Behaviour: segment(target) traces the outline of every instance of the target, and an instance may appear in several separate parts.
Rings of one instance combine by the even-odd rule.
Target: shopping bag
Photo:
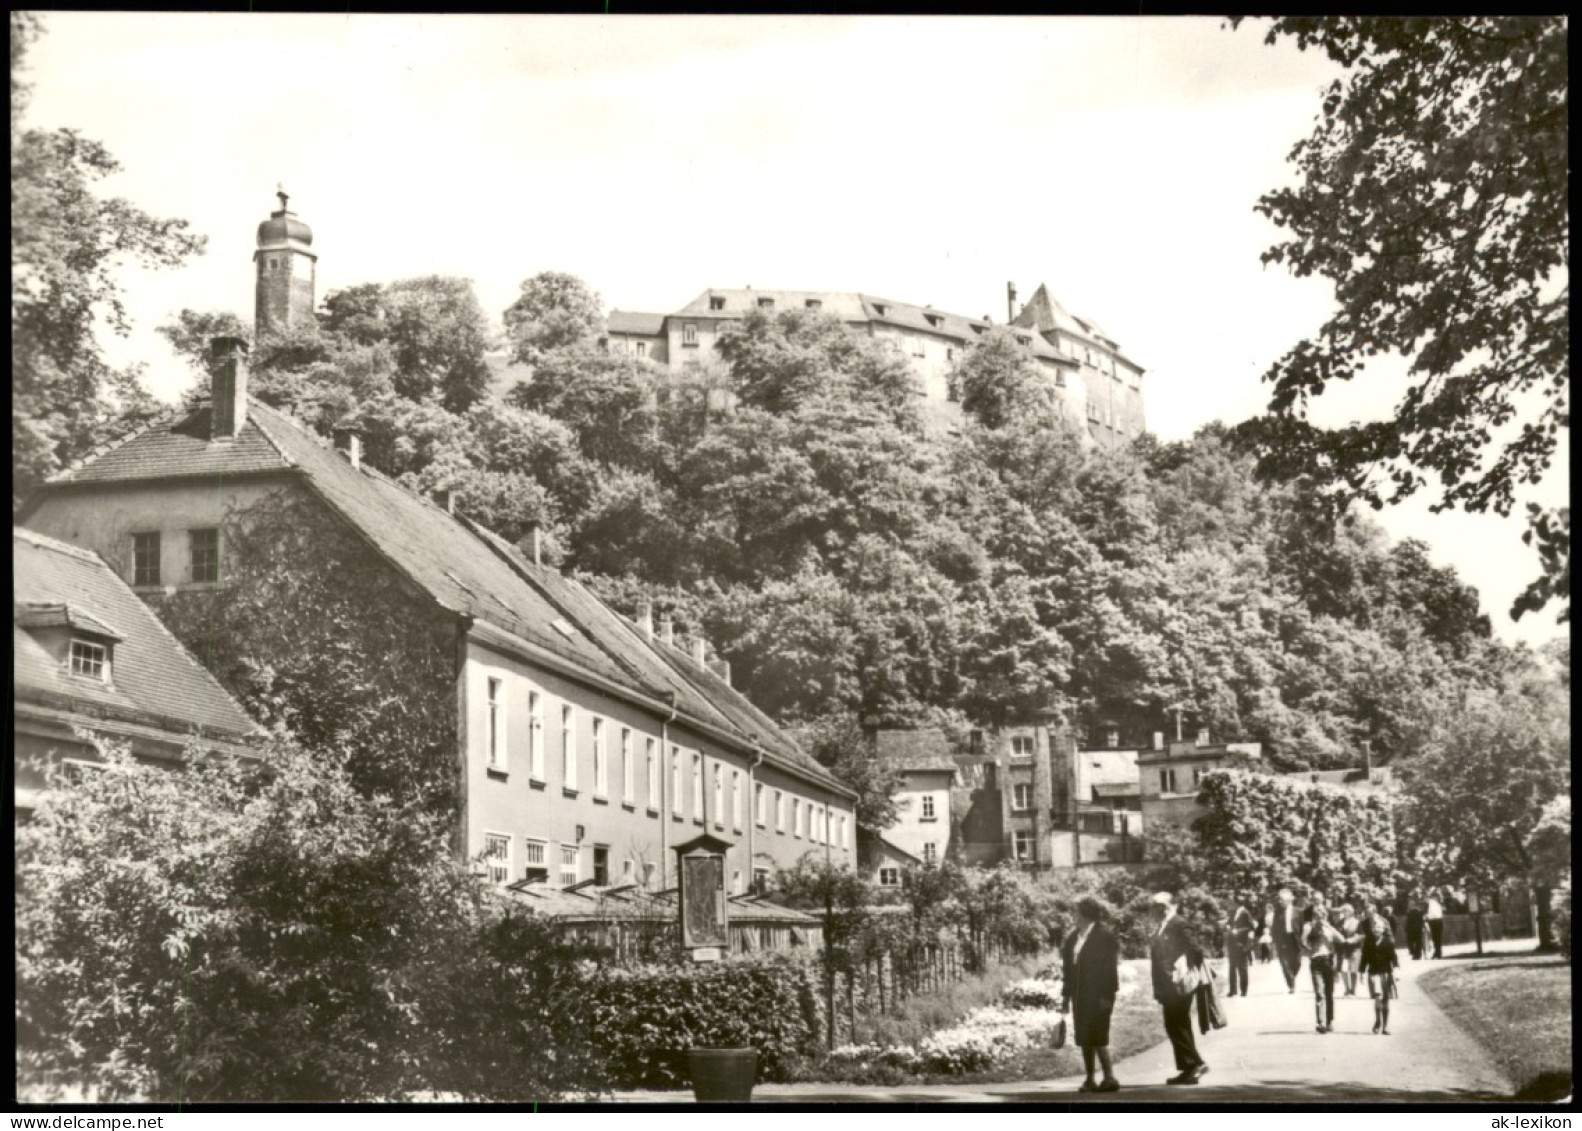
[[[1066,1042],[1067,1032],[1067,1026],[1065,1017],[1059,1017],[1051,1033],[1050,1040],[1050,1047],[1057,1050],[1063,1048]]]

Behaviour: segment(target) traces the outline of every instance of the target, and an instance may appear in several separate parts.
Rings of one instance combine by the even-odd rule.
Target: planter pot
[[[688,1049],[688,1063],[695,1097],[698,1102],[745,1102],[750,1100],[757,1073],[758,1053],[755,1048],[736,1049]]]

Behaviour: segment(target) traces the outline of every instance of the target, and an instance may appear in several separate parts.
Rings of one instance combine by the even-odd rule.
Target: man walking
[[[1250,953],[1259,926],[1247,903],[1245,893],[1238,892],[1234,899],[1234,909],[1227,928],[1226,945],[1229,979],[1227,997],[1248,996],[1248,972]]]
[[[1424,913],[1418,893],[1414,892],[1410,895],[1405,922],[1405,929],[1408,951],[1415,962],[1423,958],[1425,946],[1424,938],[1425,934]]]
[[[1151,909],[1156,917],[1157,927],[1150,946],[1151,968],[1154,996],[1162,1007],[1164,1028],[1172,1047],[1178,1074],[1165,1082],[1171,1085],[1195,1085],[1209,1070],[1196,1049],[1192,1020],[1193,990],[1179,988],[1174,977],[1178,960],[1183,959],[1188,967],[1202,963],[1202,952],[1193,942],[1185,925],[1177,915],[1174,897],[1170,893],[1160,892],[1153,896]]]
[[[1429,892],[1424,915],[1433,949],[1432,958],[1437,959],[1442,957],[1443,922],[1444,914],[1438,890],[1434,889]]]
[[[1300,942],[1301,926],[1298,915],[1294,907],[1294,896],[1290,889],[1283,888],[1279,891],[1277,905],[1271,913],[1269,932],[1274,948],[1290,993],[1294,993],[1301,962],[1301,949]]]

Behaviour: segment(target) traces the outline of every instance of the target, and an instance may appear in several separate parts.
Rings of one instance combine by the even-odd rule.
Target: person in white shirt
[[[1301,936],[1301,949],[1308,958],[1315,998],[1316,1029],[1320,1033],[1333,1032],[1334,1012],[1334,991],[1336,976],[1336,955],[1344,936],[1329,922],[1328,911],[1322,896],[1316,896],[1304,917],[1306,921]]]
[[[1442,958],[1442,945],[1444,912],[1439,897],[1439,892],[1435,890],[1429,892],[1424,915],[1433,949],[1432,959]]]

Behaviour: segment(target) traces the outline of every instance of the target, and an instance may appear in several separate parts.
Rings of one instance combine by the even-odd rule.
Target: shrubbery
[[[557,943],[552,927],[514,910],[472,876],[448,848],[449,823],[358,792],[334,760],[276,742],[261,761],[205,760],[195,747],[179,771],[140,765],[122,750],[104,746],[105,768],[74,783],[52,773],[50,798],[17,833],[17,1005],[19,1088],[46,1099],[50,1086],[88,1084],[100,1100],[265,1102],[380,1099],[434,1091],[488,1099],[544,1099],[588,1091],[599,1082],[597,1058],[586,1042],[587,1019],[569,993],[576,955]]]

